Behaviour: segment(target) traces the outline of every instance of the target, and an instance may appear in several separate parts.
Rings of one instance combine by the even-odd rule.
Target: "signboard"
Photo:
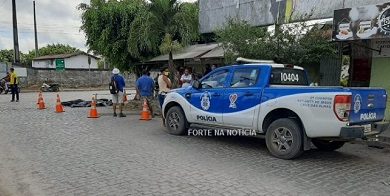
[[[385,38],[387,37],[390,38],[390,2],[385,4],[377,5],[371,5],[352,8],[342,9],[334,11],[333,38],[334,41],[341,41],[362,39]]]
[[[235,19],[245,21],[254,26],[266,26],[275,24],[277,19],[280,24],[294,22],[299,22],[303,20],[312,20],[333,18],[334,10],[344,8],[370,5],[388,3],[390,0],[199,0],[199,31],[202,33],[211,33],[222,28],[228,23],[229,19]]]
[[[374,51],[373,50],[372,57],[376,58],[381,57],[390,57],[390,39],[376,39],[371,41],[371,48],[378,50],[381,50],[381,53],[379,53],[378,51]]]
[[[65,69],[65,63],[64,59],[56,59],[55,61],[56,67],[56,71],[64,71]]]

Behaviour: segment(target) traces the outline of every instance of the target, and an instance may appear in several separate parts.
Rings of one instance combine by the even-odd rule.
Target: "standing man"
[[[146,99],[148,106],[152,115],[152,118],[154,118],[154,114],[153,109],[151,103],[152,98],[153,100],[154,81],[148,74],[149,73],[146,69],[142,72],[142,76],[136,81],[136,87],[141,97],[141,101],[144,101],[142,100]]]
[[[192,77],[192,73],[191,75],[188,68],[186,68],[183,75],[182,75],[180,80],[182,83],[182,87],[186,87],[190,86],[193,79]]]
[[[10,84],[12,96],[11,102],[14,102],[15,100],[15,94],[16,96],[16,102],[19,102],[19,98],[18,81],[17,74],[15,73],[14,68],[10,68]]]
[[[116,107],[119,103],[119,110],[120,112],[119,117],[125,117],[127,116],[123,114],[124,99],[125,93],[125,80],[123,76],[121,75],[120,74],[120,70],[116,68],[114,68],[112,72],[113,74],[112,78],[111,76],[111,81],[110,85],[112,90],[111,93],[112,94],[113,110],[114,114],[113,115],[115,118],[117,115],[116,111]]]
[[[172,86],[172,84],[169,78],[168,79],[169,73],[168,68],[163,68],[162,70],[161,68],[161,73],[159,77],[158,76],[159,93],[158,97],[159,99],[160,107],[162,107],[166,94],[169,92]]]

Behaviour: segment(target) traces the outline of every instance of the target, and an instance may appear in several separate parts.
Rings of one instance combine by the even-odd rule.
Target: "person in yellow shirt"
[[[16,96],[16,102],[19,102],[19,98],[18,81],[17,74],[15,73],[14,68],[10,68],[10,84],[12,96],[12,98],[11,102],[14,102],[15,100],[15,94]]]

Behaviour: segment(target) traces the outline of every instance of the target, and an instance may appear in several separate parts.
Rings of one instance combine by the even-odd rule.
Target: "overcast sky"
[[[89,0],[36,0],[36,4],[38,36],[38,43],[40,48],[48,44],[55,43],[69,44],[70,45],[86,51],[87,49],[85,45],[85,36],[83,32],[79,30],[81,25],[81,12],[76,9],[77,5],[81,3],[89,3]],[[25,53],[30,50],[34,49],[34,33],[32,0],[16,0],[19,40],[19,46],[21,51]],[[11,0],[0,0],[0,49],[13,49],[12,19],[12,11]],[[193,2],[196,0],[183,0],[182,1]]]

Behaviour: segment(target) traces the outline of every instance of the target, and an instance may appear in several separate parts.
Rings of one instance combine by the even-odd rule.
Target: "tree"
[[[140,60],[145,59],[154,54],[153,52],[137,51],[137,55],[133,55],[129,51],[129,42],[131,29],[131,25],[136,15],[138,15],[140,11],[144,11],[147,3],[143,0],[121,0],[123,1],[111,0],[107,1],[103,0],[91,0],[89,5],[81,3],[78,7],[78,9],[82,10],[82,24],[81,28],[86,34],[86,43],[89,49],[106,57],[112,66],[122,69],[129,69],[128,65],[133,62],[137,62]]]
[[[329,42],[329,38],[319,26],[309,26],[303,22],[279,26],[277,24],[274,31],[269,31],[264,27],[254,27],[245,22],[233,20],[230,20],[227,26],[217,32],[218,38],[225,50],[227,59],[229,63],[234,61],[235,57],[239,56],[251,58],[270,60],[275,60],[280,63],[289,63],[304,66],[309,66],[315,64],[319,64],[320,59],[325,56],[333,56],[335,53],[335,49],[333,44]]]
[[[216,33],[218,37],[217,40],[221,43],[225,51],[225,59],[226,63],[231,63],[235,61],[236,57],[240,56],[248,58],[265,59],[271,59],[272,53],[269,49],[270,45],[272,45],[270,42],[266,41],[270,36],[266,28],[258,27],[260,28],[255,28],[245,22],[234,20],[230,20],[227,26],[220,30]]]
[[[65,44],[61,44],[57,43],[58,44],[48,44],[47,46],[39,48],[38,51],[38,56],[52,55],[61,54],[67,54],[71,53],[80,52],[80,50],[76,48]],[[30,51],[26,54],[22,54],[21,56],[22,58],[22,64],[27,65],[31,65],[32,63],[32,61],[35,57],[35,49]]]
[[[153,52],[158,51],[162,54],[169,54],[169,61],[168,63],[170,72],[174,74],[170,76],[173,80],[174,88],[178,83],[178,78],[176,69],[173,63],[173,52],[199,39],[198,20],[198,3],[180,3],[176,0],[150,0],[150,3],[148,4],[140,10],[131,25],[130,31],[129,50],[132,55],[137,57],[140,56],[140,51]]]
[[[14,55],[13,52],[15,50],[11,49],[9,50],[5,49],[4,50],[0,50],[0,62],[13,62]]]

